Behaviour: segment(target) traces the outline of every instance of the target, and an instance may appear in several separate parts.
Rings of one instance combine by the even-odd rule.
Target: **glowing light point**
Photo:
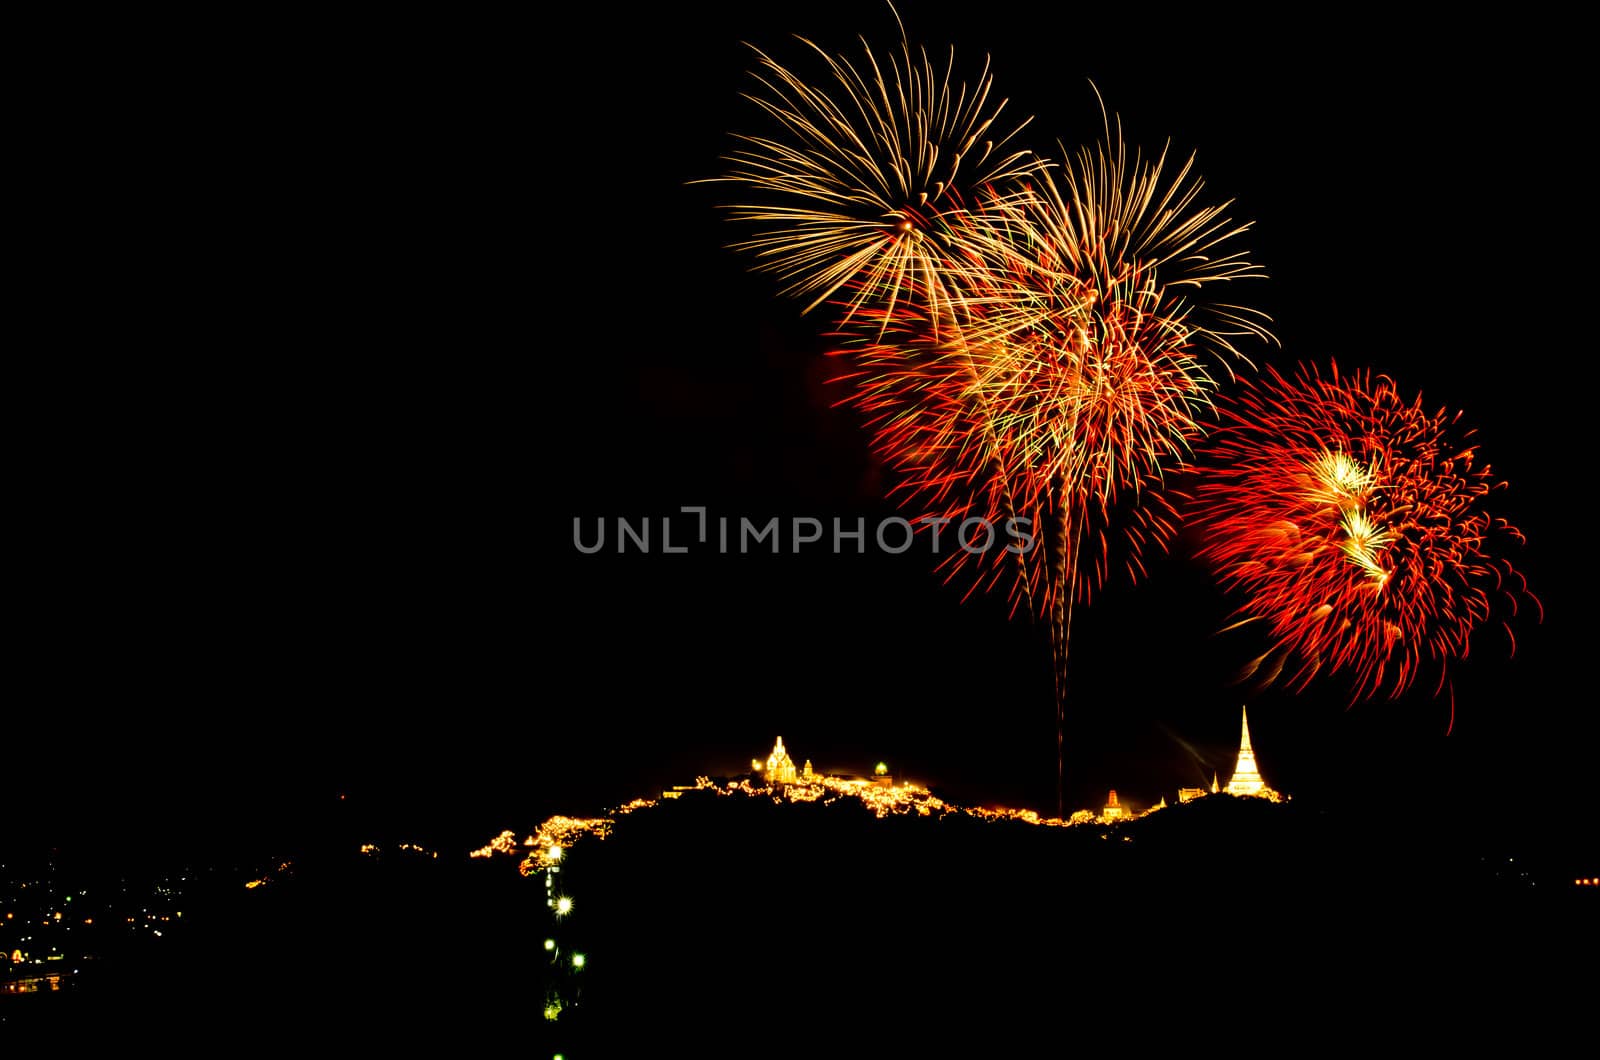
[[[876,764],[874,771],[875,775],[880,776],[886,776],[889,770],[887,764],[881,761]]]
[[[553,938],[546,938],[543,943],[545,951],[551,951],[555,949],[556,943]]]
[[[570,897],[563,896],[557,900],[555,909],[558,915],[566,915],[571,911],[573,903]]]
[[[582,969],[586,963],[586,955],[579,953],[573,956],[572,962],[574,969]]]
[[[558,845],[554,845],[549,848],[547,856],[549,860],[555,861],[560,859],[562,855],[562,848]]]

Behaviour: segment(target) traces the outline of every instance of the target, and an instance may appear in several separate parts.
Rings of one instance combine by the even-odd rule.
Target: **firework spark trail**
[[[1307,366],[1287,378],[1272,369],[1224,407],[1221,424],[1202,453],[1205,472],[1195,488],[1195,512],[1206,539],[1201,554],[1215,566],[1223,585],[1244,597],[1239,620],[1266,622],[1274,646],[1252,669],[1275,655],[1267,680],[1287,670],[1290,687],[1301,688],[1319,673],[1345,672],[1353,682],[1352,701],[1383,694],[1397,699],[1429,668],[1439,669],[1435,695],[1444,688],[1450,662],[1467,656],[1471,635],[1493,617],[1501,604],[1513,616],[1522,598],[1537,604],[1520,573],[1493,552],[1507,540],[1522,541],[1519,531],[1484,509],[1489,494],[1502,485],[1479,459],[1471,431],[1459,431],[1460,414],[1425,410],[1420,395],[1407,402],[1389,377],[1362,372],[1341,374],[1335,364],[1326,376]]]

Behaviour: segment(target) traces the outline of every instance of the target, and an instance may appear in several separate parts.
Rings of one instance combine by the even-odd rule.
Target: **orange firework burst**
[[[1211,284],[1262,275],[1241,253],[1223,246],[1245,229],[1224,219],[1225,204],[1203,205],[1191,161],[1167,178],[1165,154],[1150,162],[1132,155],[1107,123],[1105,145],[1076,153],[1057,178],[1047,173],[1023,192],[975,199],[980,206],[960,217],[954,242],[967,252],[956,269],[964,296],[942,328],[920,298],[865,316],[878,322],[844,352],[854,360],[855,402],[872,416],[878,450],[903,473],[903,491],[943,516],[1001,519],[1020,513],[1040,517],[1048,561],[1017,564],[1012,596],[1045,617],[1086,596],[1109,575],[1113,528],[1129,540],[1129,567],[1137,574],[1144,547],[1164,544],[1172,532],[1165,503],[1155,491],[1166,468],[1184,461],[1210,407],[1214,367],[1242,359],[1237,340],[1270,337],[1259,313],[1201,298]],[[989,557],[950,556],[951,567],[985,562]],[[978,581],[988,586],[1000,582],[1000,571],[986,569]]]
[[[1032,195],[1008,197],[970,220],[991,235],[971,242],[988,256],[974,283],[973,319],[965,329],[968,345],[999,350],[1003,364],[992,373],[986,396],[997,435],[1006,440],[1010,479],[1024,484],[1028,501],[1058,511],[1068,528],[1067,554],[1076,569],[1076,541],[1083,533],[1100,535],[1099,568],[1071,578],[1080,597],[1105,577],[1105,533],[1118,502],[1136,508],[1166,469],[1186,457],[1215,391],[1210,367],[1242,358],[1236,340],[1271,337],[1260,313],[1205,299],[1209,285],[1263,275],[1230,241],[1249,227],[1228,222],[1225,204],[1202,204],[1192,157],[1168,178],[1165,152],[1150,162],[1130,153],[1108,119],[1103,144],[1071,154],[1058,179],[1045,172]]]
[[[819,88],[757,49],[759,92],[747,94],[776,124],[775,136],[740,135],[741,148],[730,155],[726,180],[749,191],[755,201],[728,205],[730,217],[754,225],[760,234],[735,246],[754,253],[760,269],[777,274],[790,294],[808,298],[807,310],[835,297],[844,296],[847,319],[866,304],[894,307],[914,289],[927,296],[937,324],[960,291],[953,274],[967,253],[956,240],[981,238],[984,229],[963,225],[963,189],[1004,185],[1039,168],[1030,152],[1005,147],[1026,121],[1003,133],[995,127],[1006,101],[994,101],[987,63],[972,87],[952,81],[954,56],[939,70],[925,53],[902,42],[899,52],[882,60],[864,45],[861,67],[803,40],[824,62],[830,84]]]
[[[1470,431],[1458,432],[1459,413],[1426,412],[1419,397],[1407,402],[1387,376],[1340,373],[1335,365],[1326,378],[1306,367],[1289,380],[1273,371],[1224,408],[1222,423],[1208,445],[1196,494],[1197,516],[1206,536],[1202,554],[1214,563],[1225,586],[1244,595],[1243,619],[1267,622],[1275,647],[1251,666],[1271,680],[1287,668],[1289,683],[1300,688],[1319,672],[1344,672],[1352,676],[1357,700],[1382,691],[1396,698],[1435,665],[1442,690],[1450,661],[1467,656],[1470,636],[1503,606],[1513,616],[1520,598],[1534,599],[1511,564],[1493,555],[1497,537],[1522,541],[1516,529],[1485,511],[1486,498],[1501,485],[1480,459]]]
[[[1047,173],[1024,192],[984,197],[956,223],[954,242],[966,255],[949,268],[964,292],[942,327],[921,298],[862,315],[875,323],[842,352],[853,359],[854,401],[871,415],[879,451],[904,474],[904,490],[933,509],[996,518],[1017,512],[1049,512],[1078,535],[1097,536],[1095,565],[1078,572],[1075,541],[1056,543],[1073,556],[1072,596],[1084,597],[1106,577],[1109,525],[1126,515],[1136,541],[1170,534],[1158,499],[1153,515],[1141,511],[1165,469],[1184,460],[1210,406],[1214,367],[1242,358],[1235,342],[1245,337],[1270,339],[1263,316],[1235,306],[1208,302],[1199,297],[1209,284],[1262,275],[1240,252],[1218,248],[1248,227],[1227,222],[1223,205],[1199,205],[1200,181],[1192,176],[1192,159],[1168,180],[1164,155],[1150,162],[1132,156],[1107,125],[1107,144],[1079,152],[1056,179]],[[1067,584],[1035,566],[1022,589],[1045,614]]]

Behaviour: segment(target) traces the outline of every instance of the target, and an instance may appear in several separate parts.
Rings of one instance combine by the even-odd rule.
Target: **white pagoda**
[[[1265,783],[1259,772],[1251,743],[1246,710],[1242,709],[1241,743],[1232,777],[1224,790],[1231,795],[1242,796],[1263,797],[1277,801],[1282,797]]]

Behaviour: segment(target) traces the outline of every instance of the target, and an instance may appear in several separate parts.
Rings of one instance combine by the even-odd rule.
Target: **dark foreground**
[[[1394,1032],[1429,1040],[1511,1035],[1538,1052],[1572,1023],[1592,952],[1599,891],[1571,888],[1570,868],[1472,848],[1471,835],[1431,835],[1420,818],[1346,821],[1301,808],[1221,798],[1170,809],[1129,825],[1058,830],[958,818],[877,820],[864,810],[694,796],[622,819],[609,840],[586,839],[570,852],[555,886],[517,876],[511,862],[327,854],[256,890],[213,894],[168,942],[92,961],[53,992],[0,997],[0,1027],[41,1030],[58,1039],[133,1035],[188,1051],[296,1048],[315,1040],[402,1044],[418,1050],[462,1051],[503,1044],[536,1055],[619,1055],[645,1041],[650,1055],[706,1054],[963,1055],[955,1042],[973,1034],[994,1048],[1042,1035],[1053,1050],[1098,1052],[1153,1041],[1204,1048],[1246,1035],[1269,1051]],[[572,898],[570,915],[555,917],[546,893]]]

